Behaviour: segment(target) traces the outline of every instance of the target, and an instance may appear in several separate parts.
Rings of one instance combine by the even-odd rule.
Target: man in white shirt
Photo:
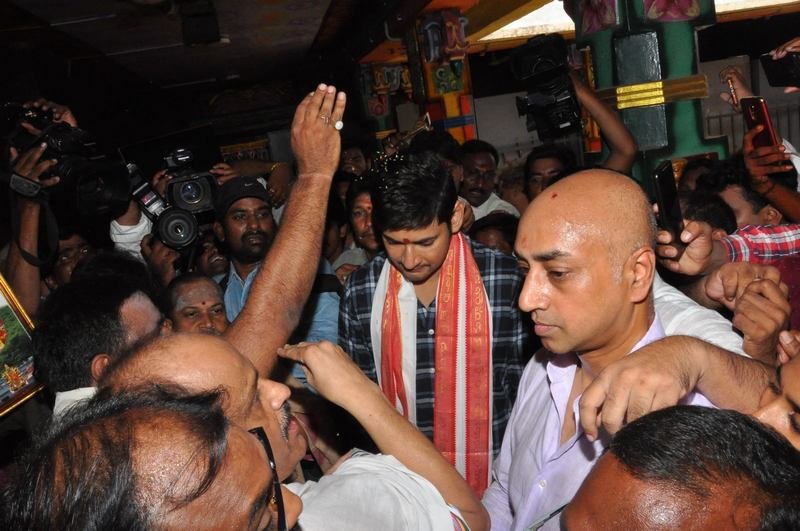
[[[494,192],[496,173],[499,157],[497,150],[489,143],[479,140],[469,140],[462,145],[463,159],[463,173],[460,184],[459,194],[469,202],[473,209],[475,220],[481,219],[490,213],[498,211],[507,212],[519,218],[520,213],[513,205],[501,199]]]

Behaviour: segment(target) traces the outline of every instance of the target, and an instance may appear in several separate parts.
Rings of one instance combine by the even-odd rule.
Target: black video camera
[[[65,123],[52,121],[53,115],[51,111],[44,111],[38,108],[26,108],[16,103],[5,103],[0,108],[0,133],[20,152],[26,151],[42,143],[47,145],[41,160],[56,159],[57,163],[44,176],[57,175],[61,179],[55,186],[45,189],[26,188],[23,194],[47,201],[60,225],[76,226],[82,218],[115,219],[126,211],[130,193],[130,184],[127,171],[123,163],[110,159],[98,150],[96,143],[88,132]],[[35,134],[22,127],[22,123],[28,123],[40,132]],[[25,178],[17,178],[20,183]]]
[[[187,249],[194,243],[203,229],[210,227],[214,220],[214,205],[217,189],[216,180],[211,173],[194,171],[190,165],[194,158],[190,150],[179,148],[164,156],[170,178],[166,194],[167,198],[162,198],[142,176],[135,164],[127,164],[133,184],[133,196],[145,213],[154,223],[153,235],[167,246],[180,251]]]
[[[512,51],[510,56],[512,72],[517,79],[524,82],[528,91],[526,97],[517,97],[517,108],[520,116],[527,116],[527,131],[537,130],[540,140],[551,140],[555,138],[565,136],[581,127],[580,109],[576,97],[575,90],[569,75],[568,53],[566,43],[559,34],[548,34],[534,37],[525,44]]]

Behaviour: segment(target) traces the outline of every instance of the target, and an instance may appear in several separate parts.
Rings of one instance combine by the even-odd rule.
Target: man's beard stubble
[[[261,231],[250,231],[242,235],[240,243],[241,247],[235,251],[231,250],[232,257],[238,262],[246,264],[251,264],[261,262],[265,257],[273,241],[273,235],[267,232]],[[247,238],[254,235],[260,235],[263,239],[263,243],[256,245],[251,245],[246,242]]]

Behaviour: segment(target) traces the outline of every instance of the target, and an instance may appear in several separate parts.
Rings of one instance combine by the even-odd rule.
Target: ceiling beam
[[[469,21],[467,28],[467,39],[473,43],[523,16],[546,4],[550,0],[484,0],[464,13]]]

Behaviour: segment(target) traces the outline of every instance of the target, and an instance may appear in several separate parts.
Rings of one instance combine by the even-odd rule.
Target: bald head
[[[521,219],[515,244],[517,254],[529,267],[519,299],[520,309],[531,312],[535,332],[549,351],[556,353],[576,352],[581,355],[593,353],[606,360],[625,355],[644,334],[653,320],[652,283],[655,269],[654,238],[654,222],[645,196],[629,177],[606,170],[590,170],[574,174],[548,187],[530,205]]]
[[[520,233],[532,223],[552,222],[570,227],[572,236],[580,235],[603,243],[608,250],[612,266],[617,274],[625,261],[632,252],[645,246],[655,247],[656,224],[650,203],[638,184],[629,177],[614,171],[602,169],[591,169],[578,172],[558,181],[549,187],[532,202],[520,221]]]
[[[234,394],[241,392],[247,382],[239,375],[252,373],[252,379],[256,378],[255,371],[251,363],[224,339],[203,334],[177,333],[157,338],[141,347],[123,360],[109,368],[99,384],[100,388],[109,388],[117,392],[124,390],[136,389],[154,383],[177,385],[191,392],[204,392],[216,389],[223,390],[223,401],[226,405]],[[233,372],[237,377],[227,378]]]

